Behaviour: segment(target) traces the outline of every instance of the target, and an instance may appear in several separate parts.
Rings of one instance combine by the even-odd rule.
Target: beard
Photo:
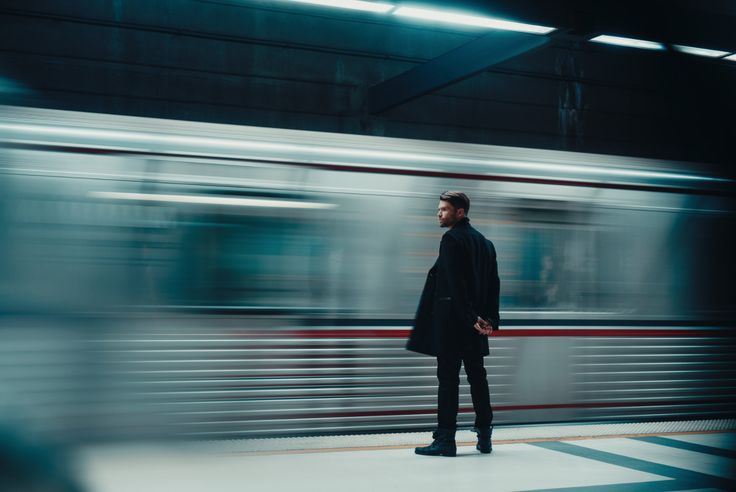
[[[457,218],[455,217],[447,217],[447,218],[443,220],[439,220],[439,224],[441,228],[444,228],[451,227],[457,222]]]

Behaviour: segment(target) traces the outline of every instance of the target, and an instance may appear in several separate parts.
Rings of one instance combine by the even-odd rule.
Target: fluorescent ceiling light
[[[112,192],[90,192],[89,195],[93,197],[121,200],[185,203],[217,205],[260,207],[275,208],[306,209],[328,209],[335,208],[337,205],[326,203],[264,199],[232,197],[191,195],[152,194],[136,193]]]
[[[722,57],[726,55],[730,52],[709,49],[694,47],[679,45],[672,45],[676,50],[685,53],[695,55],[716,58]]]
[[[733,54],[732,54],[723,58],[723,59],[731,61],[736,61],[736,53],[735,53]]]
[[[385,13],[395,8],[395,5],[384,3],[355,0],[291,0],[292,2],[297,3],[311,4],[332,7],[380,13]]]
[[[608,35],[601,35],[589,40],[593,42],[622,46],[646,49],[659,50],[665,49],[663,44],[656,42]]]
[[[546,34],[555,30],[557,28],[522,23],[509,21],[488,17],[470,15],[457,13],[448,11],[409,7],[399,7],[392,13],[398,16],[416,18],[435,21],[445,23],[458,24],[489,28],[521,32],[537,34]]]

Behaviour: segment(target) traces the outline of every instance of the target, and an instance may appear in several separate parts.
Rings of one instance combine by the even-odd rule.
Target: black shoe
[[[480,429],[481,428],[474,427],[473,429],[477,434],[478,439],[476,447],[482,454],[487,454],[491,453],[492,449],[491,434],[492,436],[492,426],[489,427]]]
[[[455,457],[456,455],[455,431],[444,429],[439,429],[433,433],[434,442],[426,447],[419,447],[415,448],[415,453],[420,455],[433,456],[438,456]]]

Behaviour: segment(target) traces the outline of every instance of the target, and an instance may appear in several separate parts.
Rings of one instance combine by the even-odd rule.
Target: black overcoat
[[[495,248],[492,242],[471,226],[468,219],[464,217],[442,236],[438,257],[433,267],[429,270],[416,314],[411,334],[407,344],[407,350],[434,356],[461,355],[489,355],[488,337],[477,332],[473,326],[479,316],[490,321],[494,328],[499,328],[499,281]]]

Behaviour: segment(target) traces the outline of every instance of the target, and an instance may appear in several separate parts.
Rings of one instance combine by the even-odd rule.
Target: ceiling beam
[[[494,65],[539,48],[550,42],[550,37],[531,34],[502,31],[494,31],[434,59],[419,65],[393,78],[380,83],[368,89],[368,111],[374,115],[431,92],[476,74]]]

